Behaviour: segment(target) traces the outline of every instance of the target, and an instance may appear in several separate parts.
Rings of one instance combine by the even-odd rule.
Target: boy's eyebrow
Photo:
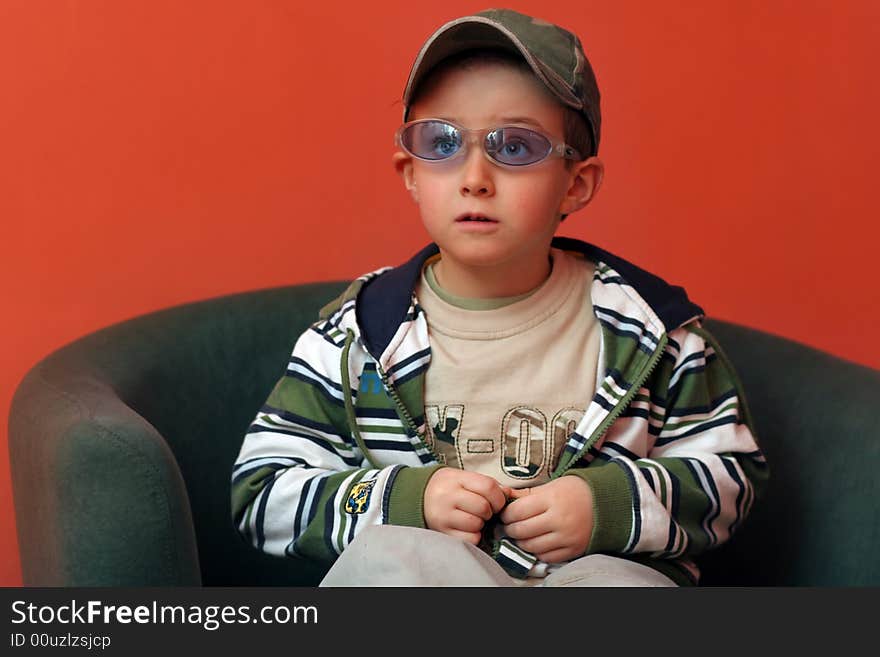
[[[518,123],[523,123],[533,125],[544,130],[544,126],[539,122],[533,118],[529,117],[507,116],[502,116],[497,119],[496,125]],[[457,119],[449,117],[439,116],[437,118],[444,121],[455,123],[460,123]]]
[[[524,123],[533,125],[540,128],[544,127],[536,120],[532,118],[528,117],[513,117],[502,117],[498,120],[503,123]]]

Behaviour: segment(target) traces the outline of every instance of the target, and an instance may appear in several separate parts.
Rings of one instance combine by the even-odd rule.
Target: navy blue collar
[[[405,321],[413,292],[420,277],[425,260],[439,253],[438,245],[431,243],[418,252],[407,262],[372,279],[360,290],[356,305],[356,318],[367,350],[377,361],[385,350],[401,324]],[[662,279],[602,249],[577,239],[564,237],[554,237],[551,246],[559,249],[578,252],[593,262],[604,262],[618,272],[624,280],[644,298],[668,330],[677,327],[693,317],[704,314],[703,309],[691,302],[682,287],[670,285]]]

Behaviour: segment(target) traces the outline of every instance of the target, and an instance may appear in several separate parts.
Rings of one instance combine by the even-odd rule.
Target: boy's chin
[[[451,263],[470,268],[486,268],[505,267],[520,260],[520,255],[512,249],[501,248],[496,246],[475,244],[469,245],[459,245],[446,249],[440,245],[441,257]]]

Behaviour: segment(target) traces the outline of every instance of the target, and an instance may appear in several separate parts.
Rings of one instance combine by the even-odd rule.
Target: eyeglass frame
[[[491,163],[506,169],[517,170],[526,169],[552,159],[570,159],[574,161],[579,161],[583,159],[577,150],[573,147],[536,126],[512,123],[483,128],[468,129],[452,121],[436,118],[425,118],[406,122],[399,127],[395,134],[395,144],[411,156],[423,162],[434,164],[446,164],[458,158],[463,154],[469,152],[472,140],[470,134],[479,132],[479,140],[483,154]],[[550,148],[547,154],[539,160],[526,164],[510,164],[502,162],[492,157],[485,146],[488,134],[505,128],[515,128],[528,130],[545,138],[550,144]],[[464,147],[459,149],[448,157],[436,159],[424,158],[410,151],[404,144],[402,138],[403,132],[413,125],[428,122],[437,122],[452,126],[463,135],[462,143]]]

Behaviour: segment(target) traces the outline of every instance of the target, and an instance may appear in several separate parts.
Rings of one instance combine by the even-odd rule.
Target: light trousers
[[[677,586],[671,579],[648,567],[625,559],[599,554],[585,556],[570,562],[543,578],[516,579],[507,574],[496,561],[475,546],[453,537],[431,530],[389,525],[368,527],[346,548],[319,585],[323,587],[401,587],[414,586],[437,587],[557,586],[582,587],[672,587]]]

